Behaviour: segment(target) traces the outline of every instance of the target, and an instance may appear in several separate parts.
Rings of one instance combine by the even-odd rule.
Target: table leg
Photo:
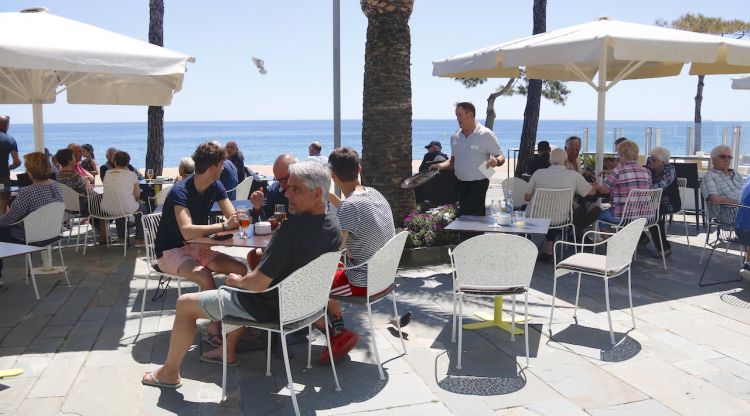
[[[469,330],[475,330],[493,327],[497,327],[509,333],[512,331],[512,325],[510,321],[503,321],[503,296],[495,296],[494,301],[494,311],[493,316],[483,312],[476,312],[474,315],[485,321],[474,323],[464,324],[462,328]],[[525,318],[523,319],[516,319],[516,326],[514,334],[516,335],[520,335],[524,333],[522,326]]]

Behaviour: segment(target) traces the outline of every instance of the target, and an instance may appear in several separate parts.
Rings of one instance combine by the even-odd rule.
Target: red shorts
[[[338,269],[335,273],[331,291],[330,294],[333,296],[367,296],[367,288],[351,285],[343,267],[343,264],[340,264]]]

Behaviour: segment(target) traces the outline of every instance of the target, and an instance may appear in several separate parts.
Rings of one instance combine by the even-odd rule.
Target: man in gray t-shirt
[[[462,102],[456,105],[456,115],[460,129],[451,138],[451,158],[447,161],[435,164],[430,167],[437,170],[454,169],[458,180],[456,189],[460,215],[485,215],[485,202],[489,181],[479,169],[483,162],[488,169],[504,164],[505,159],[494,132],[475,121],[476,110],[472,103]]]

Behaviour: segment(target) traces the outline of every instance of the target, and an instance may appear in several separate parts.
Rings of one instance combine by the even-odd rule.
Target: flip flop
[[[200,361],[203,362],[213,364],[222,365],[224,360],[215,358],[207,357],[205,355],[201,355],[200,357]],[[236,361],[231,363],[227,361],[227,366],[230,367],[235,367],[239,365],[239,361]]]
[[[207,343],[214,348],[218,348],[222,346],[222,336],[219,334],[213,335],[206,333],[205,334],[205,338],[202,340]]]
[[[145,375],[142,379],[142,384],[148,386],[163,388],[177,389],[183,386],[181,382],[173,384],[160,382],[154,375],[152,371],[146,373],[150,378],[150,380],[146,380]]]

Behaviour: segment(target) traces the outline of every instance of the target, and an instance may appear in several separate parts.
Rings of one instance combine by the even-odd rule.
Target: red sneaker
[[[345,356],[355,347],[359,340],[359,336],[348,329],[343,329],[343,331],[335,336],[331,337],[331,348],[334,361],[338,361]],[[319,358],[319,364],[329,364],[330,362],[328,348],[326,347],[321,354]]]

